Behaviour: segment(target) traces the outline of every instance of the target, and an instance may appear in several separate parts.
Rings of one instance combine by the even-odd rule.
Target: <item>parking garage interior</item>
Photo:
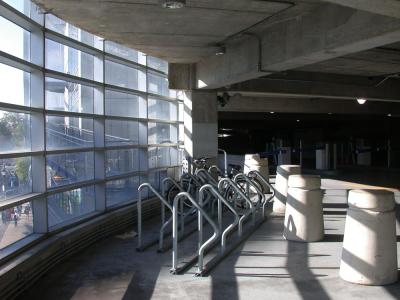
[[[292,0],[286,1],[270,0],[89,0],[73,1],[51,0],[0,0],[0,264],[0,299],[354,299],[399,299],[400,171],[400,2],[396,0]]]

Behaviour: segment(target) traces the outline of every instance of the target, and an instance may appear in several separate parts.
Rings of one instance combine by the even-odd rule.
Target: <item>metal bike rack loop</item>
[[[249,192],[249,187],[250,185],[254,187],[259,195],[261,196],[261,200],[260,204],[262,204],[263,208],[265,203],[266,203],[265,195],[264,194],[254,182],[244,174],[243,173],[239,173],[234,177],[233,181],[237,183],[237,180],[241,178],[245,180],[247,184],[246,185],[246,186],[248,197],[250,197]],[[257,209],[258,209],[259,205],[258,205],[254,208]],[[253,215],[253,219],[255,216],[256,215]],[[264,215],[261,217],[264,218]]]
[[[200,189],[199,194],[200,203],[202,203],[205,191],[207,190],[215,196],[218,200],[218,224],[220,232],[222,231],[222,203],[232,212],[235,217],[234,222],[228,226],[222,233],[221,238],[221,251],[224,252],[226,247],[226,239],[228,234],[238,225],[240,218],[239,214],[235,210],[225,198],[220,194],[216,188],[209,184],[206,184]],[[202,218],[200,215],[199,222],[199,240],[201,244],[203,233],[202,223]],[[199,261],[201,256],[203,256],[203,253],[199,253]]]
[[[172,264],[171,273],[176,274],[178,271],[178,211],[178,206],[182,199],[185,198],[192,202],[193,205],[197,208],[199,215],[199,221],[201,220],[200,215],[204,217],[210,224],[213,228],[214,232],[212,236],[205,242],[201,246],[199,250],[203,251],[211,244],[215,242],[218,238],[220,234],[218,227],[212,219],[205,212],[202,207],[202,203],[198,203],[193,199],[189,193],[185,192],[180,192],[182,193],[177,194],[174,200],[172,208],[173,216],[173,227],[172,236],[173,240],[172,259]]]
[[[272,192],[271,196],[268,197],[265,201],[262,208],[262,214],[264,218],[265,216],[265,207],[267,203],[271,201],[274,197],[276,192],[275,193],[275,189],[261,173],[255,170],[251,170],[253,171],[248,172],[248,176],[252,176],[252,174],[255,174],[256,178],[259,178],[263,183],[269,187]]]
[[[138,225],[137,224],[138,230],[138,240],[137,251],[142,251],[146,248],[153,245],[155,243],[153,242],[145,247],[142,244],[142,189],[146,187],[153,192],[168,209],[172,212],[172,207],[164,197],[158,193],[156,189],[149,183],[142,183],[138,188],[138,194],[137,209],[138,215],[137,219]]]
[[[253,214],[253,219],[252,217],[253,226],[255,222],[254,212],[255,214],[255,209],[254,205],[250,199],[244,194],[234,181],[233,181],[229,178],[224,178],[222,179],[221,179],[218,185],[218,190],[221,191],[224,183],[226,182],[229,185],[249,204],[250,209],[246,211],[240,219],[239,222],[238,226],[239,230],[239,237],[240,235],[241,237],[242,233],[243,224],[246,218],[251,214]]]
[[[219,185],[218,184],[218,182],[213,178],[209,172],[206,171],[208,170],[202,169],[198,169],[195,171],[195,175],[199,177],[199,174],[204,174],[207,179],[204,180],[206,180],[210,183],[214,185],[215,186]]]

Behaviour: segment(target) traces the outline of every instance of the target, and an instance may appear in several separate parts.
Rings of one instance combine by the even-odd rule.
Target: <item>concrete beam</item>
[[[322,80],[315,80],[315,76],[307,77],[307,73],[300,73],[293,77],[283,78],[272,78],[268,77],[251,80],[231,86],[228,90],[231,95],[239,93],[248,96],[272,96],[304,98],[317,98],[344,99],[353,100],[357,98],[364,98],[375,101],[389,101],[400,102],[400,94],[399,81],[395,79],[391,79],[387,80],[376,88],[376,83],[383,79],[375,80],[358,80],[357,76],[354,82],[342,80],[340,81],[327,81],[334,80],[335,76],[332,77],[324,75],[320,75]],[[302,80],[299,76],[302,76]]]
[[[273,112],[278,113],[311,113],[354,114],[368,114],[385,115],[389,114],[396,115],[400,115],[400,103],[378,102],[369,101],[362,105],[359,104],[355,101],[331,100],[325,99],[303,99],[287,98],[265,97],[255,97],[233,96],[225,107],[218,106],[218,112],[267,113]]]
[[[206,89],[223,87],[246,80],[263,76],[273,73],[293,69],[334,58],[396,42],[400,40],[400,20],[336,5],[320,5],[306,15],[301,17],[273,23],[258,34],[261,42],[261,48],[256,36],[243,36],[240,41],[227,42],[225,55],[210,57],[197,63],[196,72],[197,87]]]
[[[400,2],[397,0],[321,0],[323,1],[344,6],[359,10],[365,11],[373,13],[387,16],[391,17],[400,18]]]

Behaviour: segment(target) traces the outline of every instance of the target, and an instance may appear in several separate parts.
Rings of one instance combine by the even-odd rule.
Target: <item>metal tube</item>
[[[225,167],[224,173],[225,177],[228,177],[228,173],[227,160],[227,153],[226,151],[222,149],[218,149],[218,151],[223,152],[224,156],[224,169]]]
[[[138,191],[137,211],[138,215],[137,216],[137,220],[138,240],[137,249],[140,249],[142,246],[142,203],[141,194],[141,190]]]
[[[137,204],[138,216],[138,243],[137,250],[141,250],[142,244],[142,200],[141,193],[142,189],[146,187],[150,190],[158,197],[162,204],[164,204],[172,213],[172,208],[171,206],[165,198],[158,193],[150,183],[142,183],[138,188],[138,200]],[[161,249],[163,245],[162,246],[163,240],[163,231],[165,227],[163,225],[160,230],[160,238],[159,247],[161,244]]]
[[[207,179],[206,180],[210,183],[216,185],[214,186],[218,185],[218,182],[204,169],[197,169],[195,173],[196,176],[199,176],[199,174],[204,174]]]
[[[265,200],[265,196],[264,194],[255,183],[248,178],[245,174],[241,173],[238,173],[234,178],[235,183],[239,178],[243,178],[246,182],[254,187],[259,195],[261,196],[261,203],[259,204],[264,204]],[[259,206],[258,204],[253,211],[252,216],[252,220],[254,226],[255,223],[255,211]],[[263,216],[262,216],[263,218],[265,217]]]
[[[175,197],[173,205],[173,220],[175,220],[175,224],[173,221],[173,252],[172,267],[171,271],[176,273],[177,267],[177,260],[178,256],[177,247],[178,243],[177,232],[178,228],[177,219],[177,208],[180,200],[184,197],[191,201],[193,205],[197,208],[200,213],[210,224],[213,228],[214,232],[212,236],[205,242],[201,245],[197,255],[199,255],[198,260],[198,272],[196,273],[201,273],[203,270],[203,257],[205,249],[211,244],[219,237],[220,233],[218,227],[210,217],[205,212],[201,206],[193,199],[189,193],[185,192],[181,192]]]
[[[226,205],[230,211],[234,214],[235,218],[233,223],[228,226],[223,232],[221,236],[221,252],[225,252],[226,246],[226,238],[229,232],[235,228],[239,223],[240,217],[233,207],[229,204],[229,203],[212,185],[208,184],[206,185],[205,185],[200,189],[199,193],[203,194],[205,190],[209,190],[217,198],[219,203],[222,203]],[[222,232],[222,227],[220,229]]]
[[[262,209],[263,219],[265,216],[265,209],[266,203],[270,202],[274,197],[275,195],[275,189],[263,175],[259,172],[255,170],[253,170],[248,173],[249,177],[250,176],[253,174],[255,174],[263,183],[269,187],[272,192],[272,194],[269,198],[264,201]]]
[[[234,181],[233,181],[229,178],[224,178],[222,179],[221,179],[218,185],[218,189],[220,190],[222,186],[225,182],[229,184],[228,185],[232,186],[235,190],[249,205],[250,209],[246,211],[246,213],[240,218],[238,226],[239,230],[238,231],[240,237],[242,234],[242,229],[244,221],[255,209],[255,208],[252,202],[240,189]]]

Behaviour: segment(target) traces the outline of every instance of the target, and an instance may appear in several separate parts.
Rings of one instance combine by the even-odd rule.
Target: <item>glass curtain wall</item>
[[[180,150],[183,138],[183,105],[176,92],[168,89],[168,63],[158,58],[148,56],[141,52],[91,34],[51,14],[43,12],[28,0],[0,0],[0,211],[1,215],[0,232],[0,252],[11,246],[25,245],[41,235],[136,201],[138,196],[137,187],[143,182],[151,182],[157,189],[165,176],[179,173]]]

